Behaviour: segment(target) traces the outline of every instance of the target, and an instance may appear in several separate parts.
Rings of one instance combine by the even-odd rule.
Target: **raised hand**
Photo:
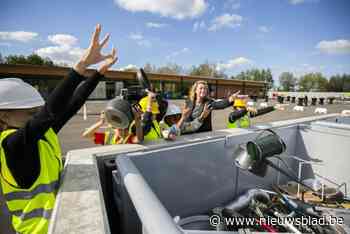
[[[192,113],[192,112],[191,108],[184,106],[182,112],[182,114],[183,118],[187,119]]]
[[[202,114],[200,116],[201,121],[202,121],[207,118],[209,114],[210,114],[212,110],[209,105],[210,104],[206,103],[203,110]]]
[[[134,117],[135,121],[140,121],[142,116],[142,111],[140,109],[139,105],[134,105],[132,106],[132,110]]]
[[[256,115],[258,112],[256,108],[252,107],[248,107],[246,108],[248,112],[253,113],[251,114]]]
[[[96,27],[92,37],[91,40],[89,47],[85,52],[81,59],[79,61],[75,66],[74,69],[82,75],[84,74],[87,67],[91,65],[99,63],[103,61],[104,61],[104,64],[100,66],[99,71],[102,75],[103,74],[118,60],[116,50],[117,49],[113,48],[111,53],[106,55],[101,54],[101,52],[102,48],[106,45],[109,39],[110,35],[108,33],[105,37],[100,44],[99,38],[101,30],[101,26],[99,23]]]
[[[229,98],[229,102],[234,102],[234,101],[238,96],[240,92],[240,90],[230,96]]]
[[[102,124],[105,123],[105,111],[101,111],[100,115],[99,119],[100,117],[100,121]]]

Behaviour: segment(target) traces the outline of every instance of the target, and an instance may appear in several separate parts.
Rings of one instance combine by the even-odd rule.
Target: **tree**
[[[268,82],[268,89],[270,89],[274,86],[274,82],[271,70],[268,68],[266,71],[264,78],[264,81],[267,82]]]
[[[350,90],[350,76],[349,74],[345,74],[341,75],[338,74],[331,77],[328,84],[328,91],[339,92],[349,92]]]
[[[329,91],[336,92],[343,92],[343,83],[344,81],[342,76],[340,75],[334,75],[336,76],[332,76],[329,81],[328,84],[327,90]]]
[[[209,63],[207,60],[205,63],[201,64],[198,66],[192,66],[192,67],[189,72],[189,75],[202,76],[206,76],[218,78],[227,78],[227,75],[221,70],[219,70],[217,64]]]
[[[52,60],[51,60],[48,58],[43,58],[36,54],[32,54],[26,57],[23,55],[10,55],[6,57],[5,58],[5,63],[8,64],[23,64],[38,65],[51,66],[55,66],[55,65]]]
[[[260,70],[255,68],[256,69],[251,69],[244,71],[243,71],[240,73],[235,77],[230,77],[233,79],[244,80],[263,81],[267,82],[268,84],[268,89],[270,89],[273,85],[274,82],[272,74],[270,69],[264,69]]]
[[[344,74],[343,77],[343,92],[350,92],[350,75],[348,74]]]
[[[299,83],[299,91],[307,91],[305,92],[314,91],[326,91],[328,86],[328,80],[320,73],[308,73],[300,78]]]
[[[183,67],[175,63],[168,63],[168,64],[157,69],[157,73],[168,74],[179,74],[183,73]]]
[[[157,71],[157,69],[155,65],[151,65],[150,63],[146,63],[144,66],[144,68],[143,68],[145,72],[152,73],[158,72]]]
[[[279,80],[280,86],[282,89],[282,91],[294,91],[297,83],[297,79],[294,77],[292,73],[288,72],[284,72],[279,76]]]
[[[1,52],[0,55],[0,64],[6,63],[5,62],[3,58]]]

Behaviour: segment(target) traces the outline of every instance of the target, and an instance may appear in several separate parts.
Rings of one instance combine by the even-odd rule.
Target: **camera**
[[[120,95],[119,96],[123,99],[127,101],[131,104],[139,103],[137,102],[143,97],[147,95],[146,91],[143,87],[139,86],[129,86],[131,87],[121,89],[120,91]]]

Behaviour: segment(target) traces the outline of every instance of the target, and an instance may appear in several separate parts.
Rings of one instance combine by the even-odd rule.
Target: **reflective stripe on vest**
[[[227,126],[229,128],[249,128],[250,126],[250,119],[247,113],[246,115],[245,115],[239,119],[238,118],[235,122],[231,123],[229,122]]]
[[[53,130],[49,129],[44,136],[45,140],[40,139],[37,144],[40,161],[40,172],[38,177],[32,186],[28,189],[20,188],[13,177],[11,172],[7,166],[4,149],[2,147],[2,143],[5,138],[16,130],[7,130],[0,133],[0,160],[1,164],[0,173],[0,186],[1,184],[0,194],[5,200],[6,206],[1,206],[0,219],[6,219],[11,220],[12,229],[18,233],[47,233],[49,220],[54,207],[55,199],[59,184],[60,174],[63,167],[62,165],[60,148],[57,136]]]
[[[115,130],[113,128],[109,128],[105,133],[105,137],[104,142],[105,145],[110,145],[115,144]]]
[[[150,141],[155,140],[159,138],[162,138],[162,135],[160,127],[158,122],[156,121],[158,120],[153,120],[152,123],[153,123],[151,128],[149,132],[144,136],[144,140],[146,141]]]

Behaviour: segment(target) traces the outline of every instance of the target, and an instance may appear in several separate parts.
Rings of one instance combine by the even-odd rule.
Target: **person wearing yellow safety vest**
[[[133,114],[134,120],[130,122],[126,128],[121,128],[115,127],[120,124],[120,119],[116,115],[106,119],[105,111],[101,112],[99,121],[87,129],[82,135],[83,137],[90,138],[94,139],[95,144],[107,145],[120,144],[137,144],[143,142],[143,133],[141,125],[141,111],[136,105],[131,107]],[[117,105],[121,104],[117,97],[109,102],[108,107],[117,109]],[[98,132],[99,129],[107,123],[107,127],[104,132]]]
[[[160,121],[158,117],[161,113],[159,106],[159,101],[156,100],[157,95],[156,93],[149,91],[147,96],[142,98],[139,102],[139,104],[143,113],[142,118],[142,126],[144,133],[144,140],[145,142],[149,141],[153,141],[160,138],[163,138],[161,130],[159,123]]]
[[[117,60],[115,48],[110,55],[103,55],[99,52],[108,40],[109,35],[99,44],[99,37],[101,26],[97,25],[88,50],[69,73],[67,78],[60,83],[50,95],[45,103],[38,91],[33,87],[19,79],[0,79],[0,229],[1,233],[33,233],[37,234],[47,233],[50,217],[54,207],[56,194],[59,186],[61,172],[63,168],[61,157],[61,152],[57,134],[67,121],[77,112],[96,86],[103,75]],[[104,61],[96,73],[78,87],[85,78],[86,68],[90,65],[98,63]]]
[[[258,110],[252,107],[247,107],[246,99],[242,98],[238,98],[234,101],[233,108],[234,106],[234,111],[229,114],[227,128],[247,128],[251,127],[251,123],[250,119],[273,111],[277,109],[279,110],[283,110],[284,109],[277,105],[275,106],[270,106],[265,108],[259,109]]]

